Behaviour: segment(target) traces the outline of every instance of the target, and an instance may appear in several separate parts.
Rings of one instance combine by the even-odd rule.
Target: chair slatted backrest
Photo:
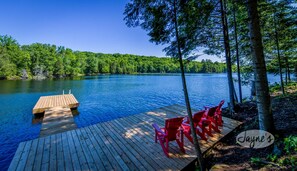
[[[219,113],[221,112],[221,109],[225,101],[223,100],[222,100],[217,107],[216,112]]]
[[[200,122],[201,118],[203,118],[205,114],[206,111],[204,110],[203,110],[196,112],[193,116],[193,122],[197,123]]]
[[[216,107],[212,107],[208,109],[208,113],[206,114],[210,117],[213,117],[214,116],[216,111],[217,111],[218,106],[214,106]]]
[[[223,100],[222,99],[218,106],[221,108],[225,101]]]
[[[165,122],[165,132],[167,135],[169,141],[177,139],[176,138],[176,136],[177,132],[181,125],[183,120],[183,117],[179,117],[177,118],[166,119]]]

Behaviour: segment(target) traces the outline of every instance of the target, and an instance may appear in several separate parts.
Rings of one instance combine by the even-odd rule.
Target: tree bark
[[[266,72],[266,68],[263,50],[262,37],[260,29],[258,12],[257,7],[257,0],[248,0],[247,6],[249,19],[249,29],[250,35],[251,51],[252,51],[255,79],[255,83],[256,93],[258,112],[259,122],[259,126],[261,130],[265,130],[273,133],[275,131],[273,117],[271,109],[271,104],[269,91],[267,77]]]
[[[283,79],[282,71],[282,67],[280,54],[279,45],[279,40],[277,27],[275,13],[274,15],[274,25],[275,29],[274,27],[275,31],[274,29],[275,33],[276,44],[277,50],[277,55],[279,68],[280,80],[281,85],[281,89],[283,96],[285,93]]]
[[[192,113],[187,88],[185,75],[183,62],[182,58],[183,59],[180,45],[179,40],[178,22],[177,17],[176,1],[174,1],[174,15],[175,15],[174,19],[175,27],[175,31],[176,39],[178,47],[178,57],[180,65],[182,81],[184,94],[186,106],[187,108],[187,113],[189,118],[191,130],[191,133],[193,137],[193,140],[196,153],[199,164],[200,169],[203,171],[207,170],[206,169],[203,158],[202,154],[198,140],[196,133],[192,117]]]
[[[290,69],[287,55],[285,58],[286,68],[286,70],[287,78],[285,78],[289,80],[286,80],[286,85],[289,84],[287,83],[291,81],[290,74]]]
[[[238,43],[237,30],[236,13],[236,6],[235,8],[236,2],[235,4],[234,0],[233,1],[233,13],[234,29],[235,45],[236,54],[237,70],[238,80],[239,96],[239,100],[241,104],[242,102],[242,97],[241,80],[240,69],[239,52]]]
[[[231,110],[233,111],[235,105],[234,102],[234,94],[233,89],[234,91],[234,86],[232,76],[232,67],[231,60],[230,47],[229,40],[228,27],[226,15],[225,13],[226,7],[225,1],[221,0],[220,0],[221,14],[223,32],[224,38],[224,43],[226,60],[227,70],[227,74],[229,89],[229,98]]]

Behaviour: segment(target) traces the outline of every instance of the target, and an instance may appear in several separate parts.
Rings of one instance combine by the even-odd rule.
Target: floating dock
[[[46,110],[55,107],[67,107],[73,109],[73,108],[77,108],[79,105],[78,101],[76,99],[73,95],[74,94],[66,94],[62,95],[46,96],[41,96],[34,107],[32,112],[34,113],[32,114],[44,113],[45,111]]]
[[[37,102],[33,109],[33,114],[44,113],[44,115],[40,132],[40,137],[46,136],[71,130],[76,129],[77,127],[74,121],[71,109],[78,108],[79,104],[75,97],[71,94],[62,94],[64,95],[45,96],[41,96]]]
[[[32,140],[20,143],[8,170],[181,170],[196,159],[194,146],[185,138],[185,146],[186,154],[181,153],[177,143],[173,142],[170,143],[170,159],[165,156],[159,143],[154,143],[154,130],[151,124],[156,123],[163,127],[166,119],[181,116],[186,116],[186,107],[178,105],[163,107],[152,111],[121,118],[85,127]],[[203,153],[210,148],[221,139],[241,124],[241,122],[231,119],[223,117],[224,125],[221,129],[221,133],[214,133],[212,137],[208,137],[208,141],[198,140]]]

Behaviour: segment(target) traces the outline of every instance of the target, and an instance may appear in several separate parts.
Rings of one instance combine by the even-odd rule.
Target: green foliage
[[[0,36],[0,78],[13,79],[25,78],[24,79],[30,78],[41,79],[54,77],[55,78],[70,77],[82,75],[89,75],[101,73],[120,74],[151,73],[175,73],[180,72],[178,61],[168,58],[159,58],[151,56],[141,56],[125,54],[108,54],[73,51],[70,49],[53,45],[36,43],[29,45],[20,46],[11,36]],[[220,73],[226,71],[225,64],[211,61],[209,60],[202,60],[201,62],[193,61],[185,63],[186,72],[191,73]]]
[[[187,1],[169,0],[155,0],[151,1],[139,0],[133,0],[127,4],[124,12],[126,24],[130,27],[134,27],[139,26],[143,29],[147,31],[150,37],[150,41],[159,44],[163,44],[168,46],[163,49],[168,56],[175,57],[189,57],[196,48],[198,44],[201,45],[201,41],[197,38],[204,34],[201,30],[208,20],[210,14],[214,7],[212,3],[208,1],[204,0],[191,0]]]
[[[270,154],[266,157],[267,159],[267,160],[272,162],[276,162],[278,158],[278,155],[276,154]]]
[[[297,136],[290,136],[284,139],[284,143],[285,147],[284,148],[285,152],[289,154],[296,153],[297,151]]]
[[[259,1],[259,12],[261,31],[263,38],[264,54],[266,59],[267,71],[272,73],[279,74],[279,66],[277,58],[276,33],[278,34],[279,49],[281,60],[282,72],[287,74],[295,72],[297,76],[297,58],[296,54],[297,38],[296,40],[297,29],[296,25],[297,21],[297,8],[291,4],[296,3],[297,2],[293,0],[280,0],[276,1]],[[233,15],[231,14],[232,10],[236,9],[237,34],[241,67],[251,66],[252,60],[251,55],[250,40],[248,28],[248,16],[245,1],[227,1],[228,13],[228,17],[230,36],[231,53],[235,59],[235,52],[234,25]],[[214,27],[216,24],[210,24],[209,27],[212,31],[206,33],[215,35],[215,37],[206,34],[209,39],[208,43],[212,49],[210,50],[211,54],[219,54],[217,51],[221,50],[222,43],[215,43],[220,41],[219,31],[220,27]],[[215,23],[217,15],[212,15],[211,21],[210,23]]]
[[[1,59],[0,62],[0,77],[8,77],[8,78],[16,75],[17,74],[16,65],[12,63],[6,59]]]
[[[275,83],[271,85],[270,86],[270,92],[272,93],[279,92],[281,89],[281,87],[279,83]],[[289,90],[296,90],[297,88],[297,82],[288,82],[290,83],[286,83],[288,84],[284,86],[286,91]]]
[[[263,31],[263,39],[264,45],[265,55],[268,61],[267,70],[276,74],[279,74],[279,68],[280,66],[285,69],[280,71],[289,74],[294,70],[294,66],[296,66],[296,54],[297,40],[295,35],[297,34],[296,21],[297,23],[297,12],[296,7],[292,6],[293,0],[280,0],[278,1],[261,1],[261,24]],[[279,53],[280,57],[280,62],[277,58]]]
[[[276,142],[278,145],[279,146],[284,147],[283,149],[285,153],[284,152],[281,157],[281,153],[277,154],[275,154],[275,153],[267,155],[266,160],[258,157],[251,158],[251,162],[256,165],[261,166],[269,164],[280,167],[281,166],[291,166],[291,167],[293,170],[297,168],[297,155],[296,157],[297,151],[297,136],[293,135],[290,136],[284,139],[284,141],[280,141]]]
[[[290,156],[292,157],[287,157],[279,159],[277,163],[283,166],[292,166],[292,169],[296,169],[297,165],[297,157],[295,156]]]
[[[20,48],[18,43],[12,37],[8,36],[0,36],[0,78],[10,78],[10,79],[15,78],[20,77],[23,69],[27,70],[30,63],[28,54],[22,52]]]
[[[261,158],[257,157],[252,157],[251,159],[251,163],[255,164],[256,165],[263,165],[262,160]]]
[[[273,93],[277,92],[281,90],[281,88],[280,84],[276,83],[275,83],[271,85],[270,88],[270,92]]]

